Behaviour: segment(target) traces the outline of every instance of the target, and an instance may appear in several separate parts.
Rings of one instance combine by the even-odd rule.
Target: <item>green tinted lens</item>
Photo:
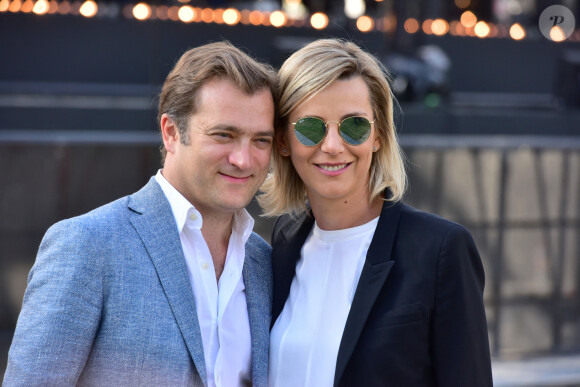
[[[304,145],[308,146],[312,146],[316,145],[320,143],[324,137],[326,132],[325,125],[323,121],[317,118],[311,117],[306,117],[300,119],[294,124],[295,134],[298,140]]]
[[[367,118],[361,117],[349,117],[342,121],[340,125],[340,134],[344,141],[351,145],[359,145],[365,142],[369,138],[371,131],[371,124]]]

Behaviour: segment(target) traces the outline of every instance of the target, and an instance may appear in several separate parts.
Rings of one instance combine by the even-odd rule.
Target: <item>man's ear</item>
[[[287,142],[285,135],[286,134],[280,133],[276,136],[276,145],[279,152],[282,156],[286,157],[290,155],[290,149]]]
[[[180,141],[179,135],[180,136],[178,128],[174,121],[165,113],[161,116],[160,124],[163,142],[164,146],[168,153],[175,153],[177,145]]]

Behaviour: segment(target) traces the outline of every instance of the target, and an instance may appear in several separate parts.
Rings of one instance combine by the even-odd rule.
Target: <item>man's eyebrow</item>
[[[226,124],[217,124],[217,125],[210,127],[209,126],[206,130],[206,132],[215,131],[223,131],[236,132],[240,132],[240,129],[232,125]]]
[[[270,137],[274,137],[274,130],[267,130],[263,131],[260,131],[256,133],[256,136],[263,136]]]
[[[235,126],[227,124],[218,124],[218,125],[211,127],[206,130],[206,132],[219,131],[225,131],[238,134],[243,133],[244,131]],[[264,137],[262,136],[270,137],[274,137],[274,131],[273,129],[271,130],[267,130],[261,131],[254,133],[255,136]]]

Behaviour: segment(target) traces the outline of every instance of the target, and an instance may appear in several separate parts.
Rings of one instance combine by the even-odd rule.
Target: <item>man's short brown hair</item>
[[[271,66],[257,61],[228,42],[212,43],[191,49],[183,54],[165,80],[159,99],[158,124],[163,114],[167,114],[176,124],[183,144],[188,146],[189,140],[187,135],[189,119],[192,114],[196,112],[196,98],[198,91],[206,81],[222,77],[229,80],[247,95],[252,95],[266,87],[274,94],[276,74]],[[166,151],[162,144],[161,149],[161,163],[165,160]]]

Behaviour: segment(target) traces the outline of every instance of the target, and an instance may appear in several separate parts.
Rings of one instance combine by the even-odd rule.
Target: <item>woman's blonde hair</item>
[[[284,62],[279,71],[277,92],[278,112],[275,128],[277,137],[285,135],[289,127],[288,117],[293,110],[312,96],[337,80],[347,79],[360,76],[368,86],[375,121],[374,125],[381,145],[372,157],[369,182],[370,202],[380,195],[388,188],[390,193],[385,200],[396,201],[401,200],[406,186],[406,177],[402,152],[398,143],[393,118],[394,98],[389,84],[387,71],[377,59],[351,42],[335,39],[321,39],[307,45],[294,53]],[[278,216],[285,213],[297,215],[306,210],[307,193],[304,184],[294,167],[290,158],[282,156],[275,145],[273,149],[272,169],[261,189],[263,193],[258,196],[258,200],[264,211],[264,216]]]

